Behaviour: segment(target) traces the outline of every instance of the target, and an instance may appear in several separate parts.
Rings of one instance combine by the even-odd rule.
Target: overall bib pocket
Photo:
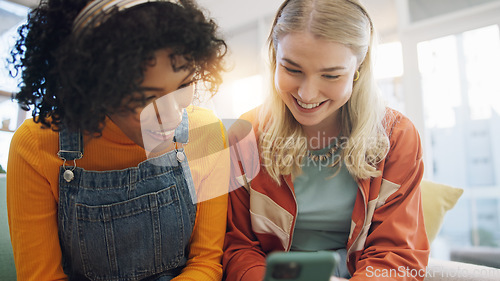
[[[121,280],[137,280],[152,274],[161,272],[178,267],[184,256],[185,235],[183,227],[187,224],[183,220],[182,210],[176,185],[172,185],[159,191],[145,194],[128,200],[112,204],[94,206],[78,203],[76,205],[76,228],[84,273],[89,278],[95,280],[109,280],[117,278]]]
[[[58,155],[63,161],[60,168],[59,183],[58,223],[63,269],[69,280],[135,281],[142,280],[170,280],[179,274],[187,264],[189,243],[195,222],[197,209],[192,178],[187,159],[179,160],[179,154],[185,156],[183,147],[176,149],[157,157],[143,161],[134,167],[118,170],[94,171],[77,167],[77,161],[83,157],[83,135],[79,132],[72,132],[63,129],[59,133],[60,148]],[[176,138],[182,145],[188,142],[188,120],[186,111],[184,111],[182,123],[176,130]],[[67,173],[72,174],[71,178],[63,176]]]

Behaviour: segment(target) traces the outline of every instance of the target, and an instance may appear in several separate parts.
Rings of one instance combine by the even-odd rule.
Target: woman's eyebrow
[[[146,86],[144,87],[140,87],[141,90],[147,91],[164,92],[167,90],[165,88],[157,87],[150,87]],[[181,81],[184,82],[193,75],[195,71],[193,70],[185,76],[185,78]]]
[[[141,90],[146,91],[164,92],[166,91],[166,89],[158,87],[140,87]]]
[[[334,67],[329,67],[320,69],[320,72],[331,72],[341,70],[347,69],[345,67],[341,66],[336,66]],[[297,63],[290,59],[286,58],[282,58],[282,60],[296,67],[301,68],[301,66]]]
[[[286,58],[282,58],[282,60],[292,65],[293,66],[300,68],[302,67],[297,63],[290,59]]]
[[[335,66],[337,67],[332,67],[320,69],[321,72],[332,72],[340,70],[342,70],[346,69],[345,67],[341,66]]]

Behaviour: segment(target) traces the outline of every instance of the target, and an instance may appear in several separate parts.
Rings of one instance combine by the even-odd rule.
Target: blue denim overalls
[[[66,161],[60,169],[59,184],[59,203],[58,212],[59,236],[63,258],[63,267],[70,280],[169,280],[178,275],[187,262],[188,246],[194,225],[196,213],[196,201],[193,181],[183,147],[158,157],[141,162],[138,166],[122,170],[104,171],[87,171],[76,166],[76,160],[83,158],[83,143],[81,134],[63,130],[59,133],[60,145],[59,157]],[[176,130],[174,139],[179,143],[188,143],[188,120],[186,111],[184,111],[182,122]],[[71,170],[75,177],[68,182],[62,174]]]

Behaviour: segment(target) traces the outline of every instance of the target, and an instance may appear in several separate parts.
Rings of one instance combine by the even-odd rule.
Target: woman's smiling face
[[[342,44],[328,41],[318,38],[308,32],[300,32],[287,34],[278,40],[276,55],[275,86],[281,98],[298,122],[304,127],[319,129],[335,125],[338,110],[348,101],[352,93],[354,75],[358,67],[357,57],[353,53],[351,49]]]
[[[176,71],[172,65],[171,52],[167,49],[156,51],[155,56],[154,64],[148,65],[144,74],[144,80],[141,87],[144,91],[147,102],[147,106],[138,108],[133,112],[129,112],[115,113],[108,116],[133,142],[150,152],[162,143],[171,143],[175,129],[180,123],[182,119],[182,111],[192,102],[194,94],[193,79],[193,72],[187,68],[182,68]],[[175,57],[175,64],[176,68],[182,67],[186,62],[181,56]]]

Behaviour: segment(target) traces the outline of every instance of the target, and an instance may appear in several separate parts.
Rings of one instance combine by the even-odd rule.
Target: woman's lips
[[[323,107],[323,105],[328,101],[324,101],[316,103],[305,103],[298,100],[297,98],[293,97],[296,106],[299,111],[307,113],[315,112],[316,111]]]
[[[168,141],[172,140],[175,132],[175,127],[174,129],[166,131],[165,130],[157,131],[147,130],[145,131],[149,137],[150,136],[153,139],[157,141]]]

